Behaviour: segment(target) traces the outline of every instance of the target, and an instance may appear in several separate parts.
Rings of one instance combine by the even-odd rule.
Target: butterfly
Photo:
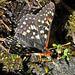
[[[55,10],[55,6],[53,2],[48,3],[50,4],[45,5],[42,9],[42,10],[39,11],[36,15],[32,14],[29,14],[23,15],[21,19],[19,20],[17,28],[15,30],[15,36],[13,37],[7,37],[4,42],[5,42],[5,43],[9,48],[11,53],[17,53],[17,54],[22,52],[24,50],[25,55],[27,53],[31,53],[35,52],[33,53],[39,52],[39,53],[43,51],[48,47],[50,36],[51,27],[52,21],[54,17]]]

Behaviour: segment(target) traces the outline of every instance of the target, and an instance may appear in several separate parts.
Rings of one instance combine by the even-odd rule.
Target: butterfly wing
[[[39,50],[39,49],[31,47],[26,47],[26,46],[21,44],[20,40],[19,40],[16,38],[10,36],[6,38],[5,38],[4,42],[7,47],[9,48],[9,52],[13,54],[24,55],[29,55],[27,54],[32,53],[37,52],[35,53],[41,52],[39,53],[43,52]]]
[[[9,47],[10,51],[10,52],[15,54],[15,53],[19,54],[17,53],[22,53],[22,55],[24,51],[24,54],[36,52],[42,52],[39,50],[43,50],[46,44],[47,39],[48,41],[50,31],[51,25],[53,18],[55,9],[54,2],[53,4],[52,2],[48,4],[44,7],[42,9],[37,15],[29,14],[23,16],[20,20],[18,24],[18,27],[16,28],[15,33],[16,33],[14,37],[7,37],[4,42],[5,42],[5,44]]]
[[[51,25],[53,18],[55,9],[54,2],[53,4],[52,2],[48,4],[44,7],[42,9],[39,13],[35,15],[31,14],[24,15],[20,20],[19,24],[18,22],[18,27],[16,29],[16,38],[18,38],[21,42],[21,43],[27,47],[35,47],[41,50],[44,49],[44,48],[46,44],[46,42],[48,38],[49,33],[51,26]]]
[[[44,5],[46,6],[42,8],[42,9],[36,16],[37,23],[36,24],[38,25],[38,29],[40,38],[40,41],[43,43],[41,44],[44,48],[46,44],[48,39],[49,39],[49,36],[51,28],[52,21],[54,16],[55,8],[54,3],[52,2],[48,3],[50,4]]]
[[[32,14],[26,14],[28,15],[24,15],[20,20],[18,24],[18,28],[17,26],[15,33],[16,31],[16,38],[20,40],[23,46],[24,45],[27,47],[36,47],[41,48],[41,45],[39,45],[40,43],[40,38],[38,34],[38,26],[36,24],[36,16]],[[38,41],[38,39],[39,39],[39,40]]]
[[[10,36],[6,38],[5,38],[4,42],[7,47],[9,48],[9,52],[14,54],[17,53],[15,54],[21,53],[22,47],[22,46],[21,42],[17,39]]]

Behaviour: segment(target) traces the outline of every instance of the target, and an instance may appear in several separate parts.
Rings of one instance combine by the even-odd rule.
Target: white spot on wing
[[[47,10],[44,12],[49,12]]]
[[[35,36],[36,39],[40,39],[40,36],[38,35]]]
[[[42,15],[43,14],[39,15],[42,16]]]
[[[37,33],[33,32],[33,36],[34,35]]]
[[[48,14],[45,15],[48,16]]]
[[[48,21],[51,22],[52,22],[52,18],[51,20]]]
[[[25,18],[25,20],[28,20],[28,18]]]
[[[33,25],[33,29],[36,29],[35,25]]]
[[[50,12],[51,14],[51,11]]]
[[[27,33],[30,33],[30,30],[27,30]]]
[[[34,36],[31,36],[31,39],[34,39]]]
[[[15,46],[20,47],[22,47],[18,44]]]
[[[42,20],[42,23],[44,23],[44,20]]]
[[[31,29],[30,26],[29,29]]]
[[[47,37],[46,33],[44,36],[45,40]]]
[[[25,36],[26,34],[26,32],[24,32],[21,34]]]
[[[35,20],[35,16],[33,19]]]
[[[50,13],[49,11],[48,14]]]
[[[49,31],[49,28],[45,27],[45,30]]]
[[[44,14],[43,14],[44,16],[46,15]]]
[[[43,19],[46,20],[46,18]]]
[[[25,20],[23,23],[24,24],[26,24]]]
[[[33,30],[33,26],[31,25],[30,25],[32,30]]]
[[[38,18],[38,22],[41,22],[40,18],[39,20]]]
[[[31,19],[31,17],[28,18]]]
[[[37,30],[36,29],[35,25],[31,25],[31,29],[33,30],[33,29]]]
[[[23,28],[23,25],[21,25],[20,28]]]
[[[41,30],[40,33],[44,33],[44,30]]]
[[[52,16],[54,16],[54,13],[52,11]]]
[[[47,23],[45,24],[50,25],[48,21],[45,22]]]
[[[40,28],[42,25],[39,25]]]
[[[23,45],[24,48],[27,46]]]

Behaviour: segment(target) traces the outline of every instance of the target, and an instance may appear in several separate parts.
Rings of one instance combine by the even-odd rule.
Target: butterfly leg
[[[49,50],[48,50],[45,55],[46,57],[46,73],[48,73],[47,61],[47,56],[51,56],[49,55],[51,54]]]
[[[2,21],[4,20],[0,20],[1,23],[5,25],[4,26],[8,29],[7,30],[11,31],[11,29]]]
[[[46,73],[48,73],[47,61],[47,55],[46,58]],[[41,55],[42,56],[43,55],[44,56],[41,52],[40,54],[40,59],[38,59],[38,61],[42,61]]]
[[[47,55],[46,58],[46,73],[48,73],[47,61]]]
[[[38,59],[38,61],[42,61],[41,52],[40,54],[40,59]]]
[[[42,61],[41,55],[42,56],[46,56],[46,73],[48,73],[47,61],[47,56],[51,56],[49,55],[51,54],[49,50],[46,52],[40,53],[40,59],[38,59],[38,61]]]

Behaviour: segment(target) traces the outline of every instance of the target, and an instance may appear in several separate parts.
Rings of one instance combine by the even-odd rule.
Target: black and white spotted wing
[[[9,52],[14,54],[17,53],[15,54],[21,53],[22,47],[22,46],[21,42],[17,39],[13,37],[9,36],[10,37],[5,38],[4,42],[7,47],[9,48]],[[17,52],[17,50],[18,50],[18,51]]]
[[[39,13],[38,12],[36,16],[37,22],[36,24],[38,25],[38,28],[40,39],[42,43],[42,44],[44,48],[48,39],[49,33],[51,29],[51,26],[54,15],[55,9],[54,3],[50,2],[52,3],[50,3],[46,5],[45,4],[45,8],[44,6],[41,11]]]
[[[37,15],[29,14],[23,16],[20,20],[18,24],[18,27],[16,29],[16,38],[18,38],[21,42],[21,43],[27,47],[35,47],[39,49],[43,49],[45,46],[46,42],[48,38],[48,34],[50,30],[52,21],[53,19],[55,9],[54,2],[53,4],[52,2],[48,4],[44,7],[42,9]]]
[[[18,27],[16,29],[16,38],[17,38],[21,41],[22,45],[25,45],[27,47],[37,47],[41,48],[41,44],[40,40],[37,39],[40,39],[38,29],[38,27],[36,23],[36,16],[32,14],[26,14],[28,15],[24,15],[20,20],[18,24]]]
[[[40,48],[41,45],[41,49],[43,47],[45,47],[46,41],[48,37],[48,32],[50,31],[51,25],[53,18],[55,9],[54,5],[55,4],[51,2],[51,3],[48,4],[44,7],[43,8],[37,15],[30,14],[26,14],[28,15],[22,17],[20,20],[20,21],[16,30],[16,33],[17,37],[22,43],[23,44],[27,47],[27,46],[32,47],[36,47]]]
[[[9,52],[13,54],[24,55],[28,55],[29,53],[33,53],[38,52],[36,53],[40,52],[41,54],[42,51],[36,48],[30,47],[26,47],[25,45],[21,45],[23,44],[16,38],[10,36],[6,38],[5,38],[4,42],[7,47],[9,48]]]

